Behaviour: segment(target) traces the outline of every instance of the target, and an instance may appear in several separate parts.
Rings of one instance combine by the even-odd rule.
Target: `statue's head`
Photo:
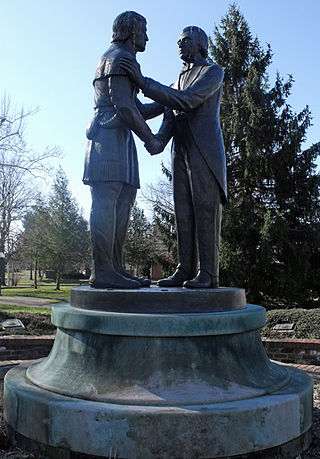
[[[146,27],[147,23],[145,18],[141,15],[133,11],[126,11],[117,16],[113,24],[113,33],[111,42],[126,42],[130,39],[136,51],[143,52],[145,49],[148,38],[146,31]]]
[[[195,26],[189,26],[183,29],[179,37],[178,42],[179,51],[181,59],[187,62],[194,62],[195,58],[200,57],[207,58],[208,54],[208,49],[209,43],[207,34],[200,28]]]

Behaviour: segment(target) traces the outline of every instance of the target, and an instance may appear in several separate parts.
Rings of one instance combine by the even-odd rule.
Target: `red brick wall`
[[[24,360],[35,359],[47,356],[51,349],[54,341],[55,335],[34,337],[36,336],[13,335],[15,336],[6,336],[0,337],[0,361],[20,360]]]
[[[274,339],[264,338],[262,341],[269,358],[285,363],[292,363],[312,365],[320,365],[320,340],[286,339]],[[54,342],[55,335],[33,337],[35,336],[16,335],[14,336],[6,336],[0,337],[0,361],[21,360],[37,359],[48,355]]]
[[[310,365],[320,365],[320,340],[316,339],[315,340],[299,339],[277,339],[263,338],[263,343],[269,358],[275,360],[285,363],[292,363]]]
[[[162,271],[161,267],[157,264],[153,264],[151,268],[151,276],[152,280],[158,280],[164,277],[163,271]]]

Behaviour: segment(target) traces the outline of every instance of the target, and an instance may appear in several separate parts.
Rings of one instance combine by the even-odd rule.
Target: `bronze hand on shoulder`
[[[145,77],[142,75],[140,65],[135,61],[131,59],[126,57],[122,57],[120,60],[120,65],[128,74],[131,80],[141,89],[143,89],[145,85]]]

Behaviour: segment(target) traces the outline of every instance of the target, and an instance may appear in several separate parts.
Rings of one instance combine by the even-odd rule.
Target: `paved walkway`
[[[21,306],[27,306],[43,308],[50,308],[52,304],[59,302],[59,301],[52,299],[34,297],[12,296],[0,296],[0,310],[1,308],[1,304],[5,304]]]
[[[311,365],[299,364],[291,364],[293,363],[286,364],[279,362],[273,360],[273,362],[278,363],[276,364],[291,366],[300,370],[302,370],[308,373],[310,377],[312,377],[315,381],[319,381],[320,383],[320,366]]]

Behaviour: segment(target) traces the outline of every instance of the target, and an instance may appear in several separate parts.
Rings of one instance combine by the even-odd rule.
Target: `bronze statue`
[[[90,225],[93,253],[93,269],[89,284],[95,288],[137,288],[150,285],[150,280],[130,275],[123,267],[122,252],[131,210],[139,183],[139,176],[137,154],[132,131],[144,142],[149,151],[156,153],[162,151],[162,144],[152,133],[145,120],[158,115],[165,109],[158,104],[141,104],[136,97],[137,88],[119,64],[120,58],[125,56],[136,63],[136,53],[144,51],[148,40],[145,18],[134,12],[128,11],[119,15],[114,21],[111,45],[101,58],[98,64],[93,82],[95,94],[94,103],[95,114],[87,130],[88,146],[86,155],[83,182],[91,187],[92,203],[90,218]]]
[[[160,287],[215,288],[219,286],[219,251],[222,205],[226,200],[226,164],[223,140],[219,120],[219,112],[222,93],[223,71],[217,64],[208,63],[208,37],[202,29],[193,26],[183,29],[178,41],[179,54],[184,63],[183,69],[173,87],[168,87],[142,75],[139,66],[133,59],[124,57],[121,61],[121,65],[129,74],[131,79],[140,87],[144,95],[167,107],[161,127],[157,136],[165,146],[173,135],[172,157],[172,166],[175,210],[177,229],[179,263],[175,272],[172,276],[157,282]],[[151,154],[158,154],[151,149],[146,146]]]

